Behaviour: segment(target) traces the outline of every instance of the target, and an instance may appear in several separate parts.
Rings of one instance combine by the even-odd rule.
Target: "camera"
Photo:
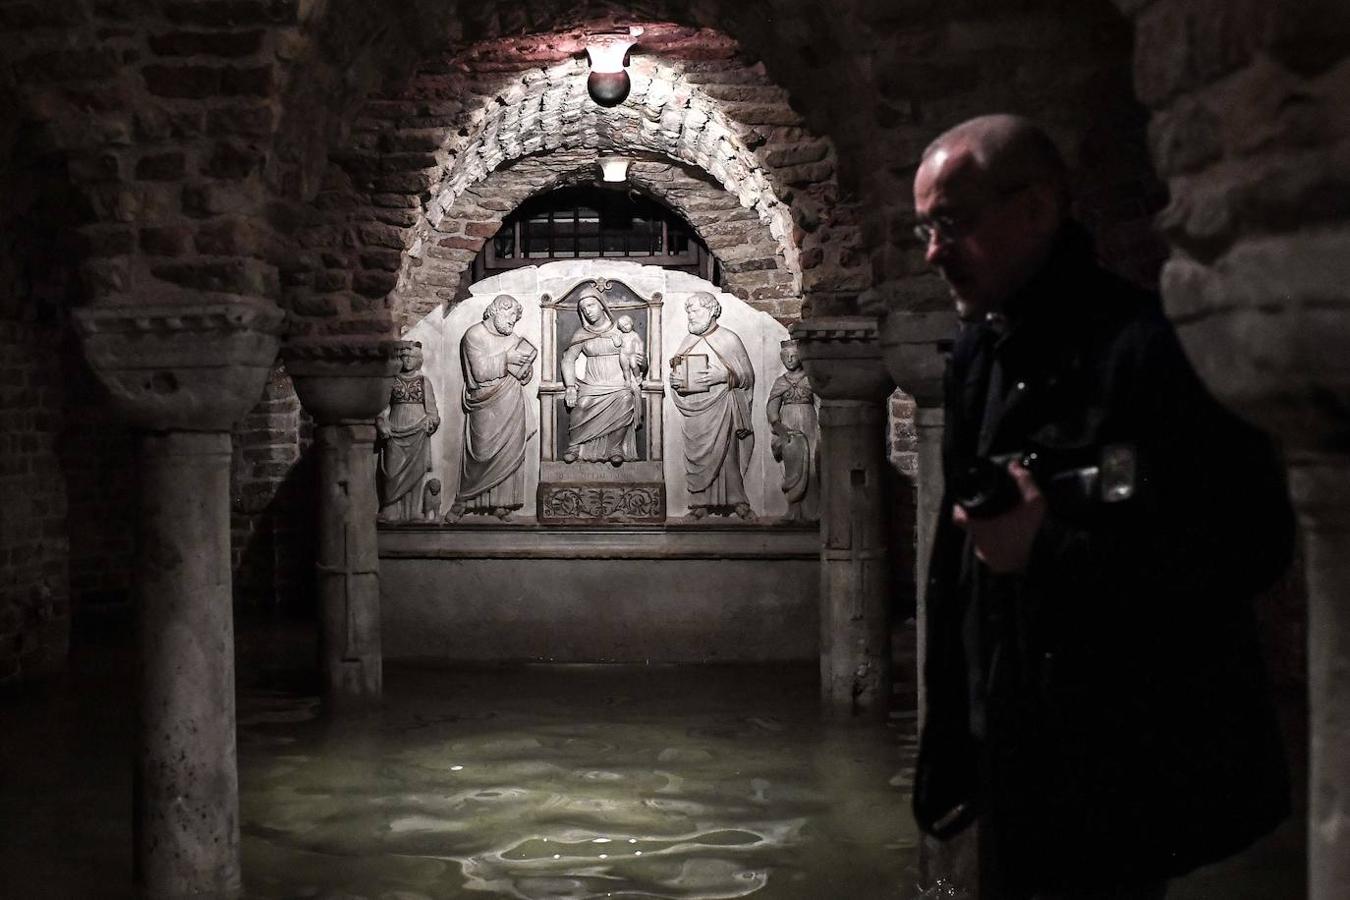
[[[1128,500],[1136,494],[1138,481],[1138,462],[1136,448],[1131,444],[1112,444],[1107,446],[1067,450],[1038,448],[1016,453],[977,457],[956,475],[952,488],[954,500],[971,518],[986,519],[1002,515],[1021,503],[1021,493],[1007,467],[1015,461],[1029,472],[1048,502],[1059,509],[1082,509],[1100,503],[1112,504]]]

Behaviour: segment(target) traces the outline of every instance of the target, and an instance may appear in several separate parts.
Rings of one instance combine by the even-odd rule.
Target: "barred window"
[[[618,258],[687,271],[719,284],[722,275],[715,260],[687,222],[675,212],[656,201],[632,191],[588,186],[565,187],[530,199],[505,218],[498,233],[488,241],[474,263],[473,282],[496,271],[562,259],[591,258]]]

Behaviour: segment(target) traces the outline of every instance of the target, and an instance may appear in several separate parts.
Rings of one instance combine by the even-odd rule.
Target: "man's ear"
[[[1058,231],[1064,216],[1059,191],[1055,186],[1047,182],[1031,184],[1027,189],[1027,216],[1036,232],[1048,236],[1052,235]]]

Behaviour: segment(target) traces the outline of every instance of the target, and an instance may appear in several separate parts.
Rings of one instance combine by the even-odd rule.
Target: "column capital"
[[[266,300],[239,300],[214,303],[96,306],[73,310],[73,320],[90,366],[109,391],[113,405],[134,427],[154,431],[228,431],[257,401],[274,364],[285,324],[285,312]]]
[[[894,390],[894,385],[883,363],[876,319],[856,316],[803,319],[790,327],[791,338],[797,342],[799,356],[811,382],[812,389],[824,400],[867,400],[880,402]]]
[[[303,406],[320,425],[373,421],[388,404],[392,378],[400,369],[400,351],[412,345],[411,341],[385,339],[329,340],[318,341],[292,341],[282,348],[282,357]]]
[[[943,403],[942,381],[945,364],[943,350],[957,334],[959,323],[953,310],[920,312],[904,310],[890,310],[879,319],[878,325],[881,348],[886,368],[898,386],[913,397],[919,407],[938,407]]]

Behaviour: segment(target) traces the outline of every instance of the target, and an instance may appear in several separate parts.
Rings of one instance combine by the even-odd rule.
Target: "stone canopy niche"
[[[426,478],[439,481],[439,511],[379,526],[382,641],[388,659],[703,662],[815,659],[819,645],[820,544],[817,522],[788,507],[785,471],[784,459],[809,457],[817,439],[788,435],[816,417],[789,405],[813,402],[787,349],[782,324],[693,274],[625,261],[595,258],[518,267],[473,284],[468,299],[425,316],[402,337],[421,352],[407,362],[401,394],[418,406],[398,421],[437,423],[427,438]],[[514,482],[457,512],[468,445],[477,440],[505,454]],[[721,306],[713,327],[693,334],[691,324],[703,296]],[[708,478],[710,459],[735,466],[736,478]],[[705,380],[721,390],[687,390],[700,371],[722,366]],[[468,425],[469,410],[500,409],[504,415]],[[468,492],[495,487],[480,477]]]
[[[537,512],[540,523],[663,522],[666,516],[666,487],[663,468],[662,294],[656,291],[644,299],[623,281],[600,276],[582,280],[558,299],[546,293],[540,299],[543,342],[539,394],[541,460]]]

